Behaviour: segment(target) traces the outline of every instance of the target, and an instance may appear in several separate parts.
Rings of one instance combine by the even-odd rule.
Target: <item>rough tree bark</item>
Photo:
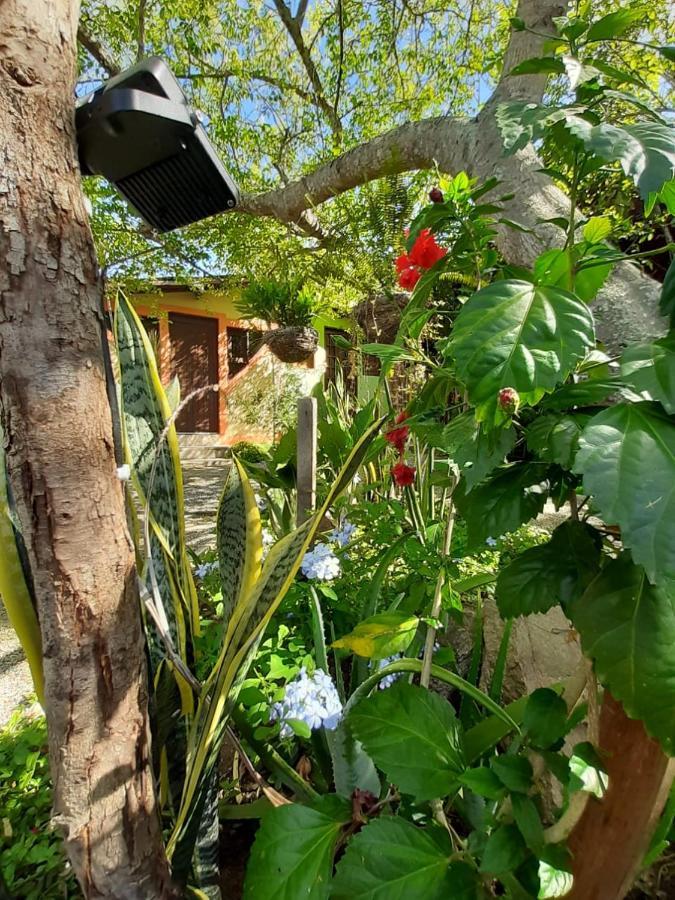
[[[68,855],[86,896],[138,900],[170,896],[168,869],[162,846],[150,761],[144,649],[132,550],[126,529],[123,496],[115,471],[111,416],[107,398],[103,351],[102,290],[79,182],[73,127],[76,33],[79,3],[74,0],[4,0],[0,4],[0,402],[10,477],[35,584],[44,653],[45,689],[55,818],[63,832]]]

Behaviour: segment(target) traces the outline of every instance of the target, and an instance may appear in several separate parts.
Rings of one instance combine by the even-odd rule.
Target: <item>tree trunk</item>
[[[111,416],[107,397],[103,345],[102,289],[79,182],[74,139],[75,39],[79,6],[76,0],[4,0],[0,5],[0,411],[6,436],[9,473],[35,585],[44,654],[45,691],[55,819],[63,831],[68,855],[86,896],[145,900],[171,896],[167,862],[163,851],[151,768],[144,649],[132,550],[126,528],[123,494],[116,478]]]

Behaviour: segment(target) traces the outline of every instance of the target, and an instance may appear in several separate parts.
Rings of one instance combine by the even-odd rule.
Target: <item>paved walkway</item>
[[[199,467],[185,466],[184,471],[184,482],[187,538],[190,547],[197,552],[203,552],[215,544],[215,518],[226,470],[223,466]],[[33,690],[29,668],[15,634],[8,620],[3,604],[0,601],[0,726],[6,722],[11,712]]]

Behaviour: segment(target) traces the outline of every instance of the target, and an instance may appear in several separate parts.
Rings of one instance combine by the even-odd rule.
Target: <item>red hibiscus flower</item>
[[[399,454],[402,454],[410,431],[409,426],[403,424],[408,417],[408,413],[404,410],[395,418],[395,424],[402,427],[393,428],[386,432],[384,436],[386,441],[392,445],[396,449]]]
[[[434,236],[429,229],[422,229],[417,237],[409,255],[410,263],[424,269],[430,268],[447,254],[447,250],[438,245]]]
[[[406,290],[412,291],[421,277],[421,272],[416,267],[407,267],[400,271],[398,279],[399,285]]]
[[[399,487],[403,487],[413,485],[416,471],[415,467],[409,466],[401,460],[392,467],[391,472],[394,483]]]
[[[447,254],[447,250],[439,246],[429,229],[422,229],[418,235],[409,254],[403,253],[396,259],[395,264],[399,283],[405,290],[413,290],[420,278],[423,270],[429,269]]]

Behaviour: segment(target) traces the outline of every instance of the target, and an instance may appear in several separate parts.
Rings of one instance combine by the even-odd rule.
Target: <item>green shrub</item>
[[[30,900],[59,900],[82,897],[65,856],[60,836],[51,826],[52,793],[47,752],[46,722],[44,716],[21,709],[13,713],[8,722],[0,731],[0,896]]]

